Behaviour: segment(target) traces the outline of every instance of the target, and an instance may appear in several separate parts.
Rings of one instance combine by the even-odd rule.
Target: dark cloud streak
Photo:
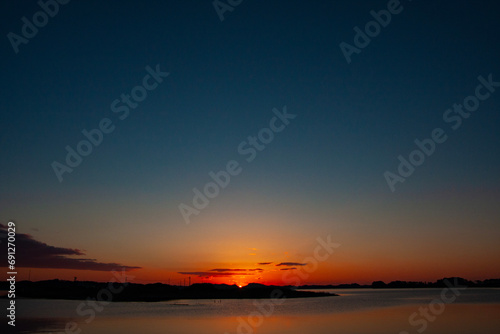
[[[127,266],[116,263],[105,263],[99,262],[95,259],[81,259],[66,257],[69,256],[82,256],[86,254],[79,249],[65,248],[52,246],[34,239],[30,234],[17,233],[15,242],[16,246],[16,262],[19,267],[32,268],[70,269],[77,270],[108,271],[122,269],[127,271],[135,269],[141,269],[141,267],[131,266]],[[0,246],[2,250],[0,257],[1,264],[7,263],[7,242],[2,242]],[[0,240],[4,240],[7,233],[7,227],[0,223]]]
[[[186,275],[194,275],[200,277],[229,277],[237,275],[243,275],[247,276],[250,275],[254,275],[253,273],[249,273],[245,272],[246,273],[238,272],[224,272],[204,271],[195,271],[193,272],[178,272],[179,274]]]
[[[308,264],[306,263],[289,262],[288,262],[283,262],[276,265],[277,266],[304,266]]]

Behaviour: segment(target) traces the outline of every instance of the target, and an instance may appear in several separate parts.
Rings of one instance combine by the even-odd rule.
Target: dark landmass
[[[389,283],[386,283],[382,281],[375,281],[370,285],[360,285],[356,283],[335,285],[303,285],[296,288],[301,289],[350,289],[348,288],[357,289],[361,288],[384,289],[389,289],[394,288],[398,289],[405,288],[442,288],[447,287],[446,280],[452,284],[457,284],[462,286],[482,288],[493,288],[500,287],[500,279],[488,279],[481,281],[470,281],[466,279],[458,277],[442,278],[434,282],[425,282],[403,281],[393,281]]]
[[[426,288],[442,288],[456,285],[479,288],[500,288],[500,279],[489,279],[481,281],[471,281],[457,277],[450,277],[431,282],[394,281],[387,283],[378,280],[369,285],[362,285],[355,283],[350,284],[330,285],[276,286],[269,286],[253,283],[241,288],[235,285],[201,283],[184,287],[159,283],[151,284],[117,283],[107,283],[87,281],[75,281],[53,280],[33,282],[29,281],[20,281],[15,284],[15,293],[17,298],[54,299],[67,299],[76,300],[97,299],[108,301],[110,296],[112,301],[163,301],[181,299],[252,299],[275,298],[299,298],[333,296],[339,295],[325,292],[297,291],[297,289],[303,290],[312,289],[358,289],[362,288],[379,289]],[[9,290],[8,282],[0,282],[0,290]]]
[[[149,302],[182,299],[252,299],[275,298],[295,298],[337,296],[339,295],[323,292],[297,291],[292,287],[270,286],[253,283],[241,288],[235,285],[201,283],[183,287],[158,283],[154,284],[114,283],[103,283],[87,281],[83,282],[76,282],[60,280],[37,281],[21,281],[16,283],[15,293],[17,298],[54,299],[87,300],[87,298],[107,301],[111,295],[112,301],[145,301]],[[0,282],[0,290],[8,290],[7,282]]]
[[[350,283],[352,284],[326,285],[302,285],[297,287],[297,289],[353,289],[368,288],[372,288],[372,286],[370,285],[361,285],[357,283]]]

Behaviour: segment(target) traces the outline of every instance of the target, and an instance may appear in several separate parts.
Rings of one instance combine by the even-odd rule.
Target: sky
[[[267,284],[320,284],[404,280],[432,281],[443,277],[458,276],[473,280],[500,277],[500,153],[500,83],[500,5],[491,1],[272,1],[201,1],[72,1],[57,6],[49,0],[51,16],[37,13],[43,10],[36,1],[2,2],[0,11],[2,75],[0,82],[0,237],[5,236],[8,221],[16,222],[18,274],[21,279],[111,280],[115,271],[125,270],[133,282],[183,284],[184,280],[244,285],[254,281]],[[6,238],[0,238],[2,266],[7,262]],[[471,111],[454,109],[467,103]],[[373,24],[375,14],[385,24]],[[210,173],[219,175],[217,185]]]

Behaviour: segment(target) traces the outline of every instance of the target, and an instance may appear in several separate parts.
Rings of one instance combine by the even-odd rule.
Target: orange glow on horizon
[[[500,277],[499,269],[492,269],[487,273],[481,273],[473,268],[442,268],[437,265],[424,268],[420,267],[406,268],[401,266],[383,265],[362,266],[358,264],[344,264],[340,266],[325,263],[309,273],[303,268],[285,271],[272,267],[258,274],[202,277],[194,275],[182,275],[177,272],[150,268],[145,268],[126,272],[128,282],[145,284],[152,283],[159,283],[175,285],[188,285],[190,277],[191,284],[200,283],[206,283],[236,285],[241,288],[251,283],[257,283],[267,285],[304,285],[311,284],[326,285],[347,284],[351,283],[368,284],[380,280],[388,283],[395,280],[410,281],[423,281],[432,282],[442,278],[456,276],[471,280],[481,280]],[[114,279],[114,275],[110,272],[91,271],[81,270],[54,269],[20,268],[18,271],[20,280],[28,280],[28,276],[32,281],[59,279],[72,281],[76,276],[78,281],[97,281],[106,282]]]

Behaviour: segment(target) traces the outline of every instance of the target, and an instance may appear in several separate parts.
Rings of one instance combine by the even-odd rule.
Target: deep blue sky
[[[317,221],[335,220],[335,213],[366,228],[374,214],[381,229],[404,225],[404,219],[422,211],[441,212],[450,221],[436,220],[444,228],[454,223],[449,213],[465,219],[461,224],[472,229],[474,216],[468,204],[485,214],[481,219],[484,229],[493,229],[493,222],[498,222],[499,168],[500,88],[454,133],[441,119],[444,111],[474,92],[478,76],[491,74],[500,82],[500,5],[493,1],[403,1],[404,10],[347,65],[338,44],[343,41],[353,44],[354,28],[372,20],[369,11],[386,8],[387,1],[244,1],[220,21],[210,1],[74,1],[60,7],[58,14],[15,54],[6,36],[8,32],[20,33],[22,16],[30,17],[41,8],[33,1],[2,2],[0,24],[4,37],[0,47],[2,58],[0,141],[1,149],[0,186],[1,220],[16,219],[33,228],[47,230],[39,235],[50,241],[56,231],[70,231],[107,212],[99,226],[113,226],[124,217],[124,206],[154,226],[179,229],[183,224],[176,205],[192,200],[192,187],[202,187],[208,180],[208,171],[222,169],[229,159],[244,160],[237,153],[238,144],[267,125],[273,115],[271,109],[285,106],[298,117],[250,164],[216,200],[232,208],[241,206],[242,212],[295,210],[305,212],[310,222],[292,222],[314,230]],[[406,157],[415,147],[412,140],[427,138],[435,127],[445,128],[449,138],[404,184],[399,184],[395,193],[390,192],[382,173],[396,170],[400,153]],[[66,144],[74,147],[83,137],[80,130],[95,128],[103,117],[112,119],[117,128],[60,184],[50,165],[55,160],[64,162]],[[110,111],[110,102],[142,82],[146,66],[156,66],[171,74],[122,122]],[[492,235],[500,236],[497,227]],[[443,199],[443,206],[434,205]]]

